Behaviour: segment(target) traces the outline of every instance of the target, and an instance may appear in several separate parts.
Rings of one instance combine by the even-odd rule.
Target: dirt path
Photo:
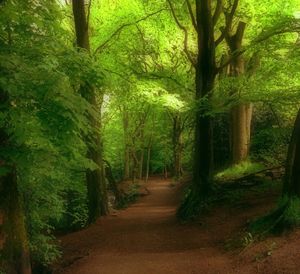
[[[182,225],[178,223],[174,215],[178,201],[178,188],[170,188],[170,182],[162,180],[152,180],[148,187],[151,194],[142,198],[128,209],[118,212],[116,216],[110,216],[102,219],[96,224],[82,231],[63,237],[64,265],[54,273],[91,274],[197,274],[268,273],[274,272],[259,272],[256,265],[251,264],[245,267],[245,261],[241,263],[233,253],[225,252],[224,245],[224,240],[230,236],[233,230],[240,227],[240,223],[244,223],[249,217],[242,212],[246,211],[242,208],[239,213],[239,223],[229,222],[232,216],[230,211],[218,212],[217,217],[213,214],[205,220],[203,224],[194,224]]]

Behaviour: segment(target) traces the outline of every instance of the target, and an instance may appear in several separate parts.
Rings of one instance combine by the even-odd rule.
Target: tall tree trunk
[[[143,174],[144,160],[144,148],[142,147],[140,151],[139,163],[139,167],[138,178],[141,179],[143,178]]]
[[[231,123],[230,124],[231,128],[230,133],[231,131],[231,141],[232,163],[235,164],[239,164],[247,159],[249,152],[250,148],[251,126],[253,110],[253,107],[251,103],[240,103],[237,105],[232,107],[230,114]],[[226,40],[231,52],[231,55],[234,56],[238,51],[242,50],[242,44],[244,36],[246,25],[244,22],[239,22],[235,35],[227,35]],[[230,71],[229,73],[231,77],[239,77],[245,73],[245,64],[244,57],[241,55],[234,57],[230,66]],[[238,96],[238,90],[233,90],[232,93]]]
[[[88,194],[89,222],[94,222],[99,216],[107,214],[108,210],[105,181],[103,175],[102,147],[102,143],[99,132],[101,128],[100,121],[94,117],[90,115],[90,123],[93,129],[92,136],[88,137],[86,135],[88,151],[87,157],[97,164],[98,168],[94,170],[87,169],[86,175]],[[85,49],[89,52],[90,50],[88,28],[88,24],[85,11],[85,0],[72,0],[73,13],[75,25],[77,45],[79,47]],[[81,94],[96,110],[98,108],[95,91],[91,86],[86,85],[81,87]]]
[[[0,167],[3,167],[9,170],[7,174],[0,176],[0,197],[4,215],[3,228],[5,238],[3,254],[4,254],[6,272],[14,274],[30,274],[31,272],[30,253],[26,226],[25,221],[24,212],[20,195],[18,188],[18,184],[16,170],[17,169],[10,164],[8,165],[5,160],[0,158]],[[4,128],[0,128],[0,147],[3,148],[9,149],[9,138]],[[9,107],[9,96],[7,93],[0,89],[0,105],[7,111]]]
[[[173,120],[173,147],[173,175],[176,179],[180,179],[182,175],[182,152],[183,148],[182,139],[182,123],[180,115],[174,115]]]
[[[113,175],[112,168],[109,162],[108,161],[104,161],[106,165],[105,166],[105,175],[109,183],[110,187],[114,194],[115,198],[115,206],[119,207],[123,202],[123,197],[121,192],[118,187],[118,184],[115,179]]]
[[[139,161],[137,156],[137,152],[135,146],[135,142],[133,142],[133,146],[131,151],[132,163],[132,182],[135,183],[137,178],[138,178]]]
[[[129,118],[128,111],[124,109],[123,114],[123,123],[124,141],[124,175],[123,179],[127,180],[130,176],[130,154],[129,135]]]
[[[288,195],[289,197],[296,196],[300,199],[300,142],[300,109],[299,109],[297,117],[295,123],[288,151],[286,166],[286,172],[284,184],[283,193],[284,195]]]
[[[247,104],[242,103],[236,106],[232,107],[231,112],[231,138],[232,145],[231,143],[232,153],[232,164],[239,164],[244,161],[248,158],[250,149],[251,133],[251,125],[253,109],[253,105],[251,103]]]
[[[196,12],[198,31],[198,55],[196,67],[196,100],[199,100],[210,97],[214,84],[216,74],[215,55],[214,28],[212,19],[211,0],[196,0]],[[210,190],[210,185],[213,167],[213,143],[212,122],[212,118],[201,110],[198,110],[196,114],[195,143],[194,166],[193,179],[196,190],[200,196],[204,197]]]
[[[299,108],[295,123],[287,155],[286,166],[286,170],[282,194],[283,198],[280,202],[279,207],[251,224],[250,228],[253,232],[258,233],[265,234],[271,232],[282,232],[286,229],[294,228],[295,227],[299,227],[300,223],[299,219],[300,209],[299,203],[300,197],[300,168],[299,170],[300,162],[300,110]]]
[[[18,191],[16,171],[14,167],[9,173],[4,176],[0,178],[0,183],[1,181],[3,191],[4,217],[4,231],[5,233],[4,254],[5,259],[8,264],[6,268],[7,273],[16,274],[31,274],[31,268],[29,246],[26,227],[22,204],[19,191]]]
[[[145,181],[147,184],[149,177],[150,166],[151,152],[151,141],[152,143],[151,139],[150,139],[147,149],[147,157],[146,168]]]

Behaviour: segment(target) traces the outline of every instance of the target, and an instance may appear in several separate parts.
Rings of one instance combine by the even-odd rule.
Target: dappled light
[[[158,0],[154,1],[136,0],[0,0],[0,274],[202,274],[251,274],[300,273],[300,4],[299,0]]]

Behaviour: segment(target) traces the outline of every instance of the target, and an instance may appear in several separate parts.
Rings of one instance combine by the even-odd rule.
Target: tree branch
[[[223,0],[217,0],[217,3],[213,17],[213,22],[214,26],[216,25],[221,14],[223,9]]]
[[[219,67],[217,69],[217,73],[221,72],[223,68],[227,66],[231,63],[233,59],[241,55],[258,44],[263,42],[273,37],[274,36],[283,34],[288,33],[294,33],[294,32],[298,33],[300,30],[300,24],[299,26],[297,21],[295,26],[291,25],[285,26],[282,28],[275,29],[271,32],[267,32],[263,33],[260,35],[255,39],[253,41],[248,47],[232,53],[231,57]]]
[[[186,0],[187,5],[188,9],[192,22],[193,25],[196,31],[198,32],[198,29],[196,19],[194,14],[189,0]]]
[[[192,57],[188,49],[188,32],[186,28],[180,22],[177,17],[173,6],[171,2],[171,0],[167,0],[168,4],[169,4],[172,15],[175,21],[178,26],[184,33],[184,52],[186,55],[188,59],[194,67],[196,66],[196,62],[195,61]]]
[[[100,45],[98,46],[94,52],[94,54],[96,54],[103,50],[111,40],[121,32],[124,28],[132,26],[137,24],[148,19],[149,18],[158,14],[166,10],[168,10],[164,8],[149,14],[144,17],[143,17],[139,19],[134,22],[128,23],[126,23],[122,25],[114,31],[110,37],[104,42]]]
[[[222,9],[224,13],[226,21],[226,26],[221,30],[221,34],[217,40],[215,42],[216,47],[223,41],[227,34],[228,36],[231,28],[234,16],[235,13],[238,7],[239,1],[240,0],[234,0],[234,2],[231,8],[231,9],[230,13],[225,12],[223,7]]]
[[[89,0],[88,10],[87,17],[87,30],[89,27],[89,21],[91,12],[91,8],[92,0]]]

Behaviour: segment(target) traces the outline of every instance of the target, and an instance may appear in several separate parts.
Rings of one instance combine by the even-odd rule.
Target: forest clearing
[[[98,273],[103,274],[218,274],[300,274],[300,0],[29,0],[0,0],[0,274]]]

